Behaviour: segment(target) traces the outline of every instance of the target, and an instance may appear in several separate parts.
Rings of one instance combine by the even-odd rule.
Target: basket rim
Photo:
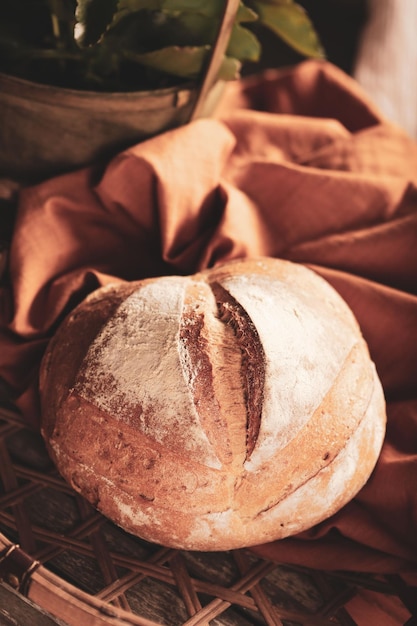
[[[47,567],[39,563],[30,575],[30,580],[26,582],[27,590],[23,595],[54,616],[64,621],[71,626],[78,626],[87,617],[94,621],[88,622],[89,626],[161,626],[156,622],[136,615],[118,607],[114,607],[105,602],[85,592],[59,576],[50,571]],[[3,553],[14,547],[20,549],[18,544],[14,544],[0,531],[0,560]],[[5,579],[6,583],[13,587],[9,580]],[[33,564],[37,562],[32,559]]]

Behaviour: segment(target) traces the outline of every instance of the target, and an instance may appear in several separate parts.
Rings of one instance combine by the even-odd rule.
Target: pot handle
[[[201,116],[202,109],[207,95],[209,91],[215,82],[223,59],[224,54],[227,48],[237,12],[240,4],[240,0],[226,0],[218,33],[211,50],[203,80],[200,87],[190,118],[191,121]]]

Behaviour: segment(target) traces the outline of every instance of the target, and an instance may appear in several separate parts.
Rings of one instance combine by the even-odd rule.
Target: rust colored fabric
[[[417,146],[403,131],[383,118],[353,80],[328,63],[307,62],[287,71],[275,71],[230,87],[214,119],[200,120],[147,141],[116,156],[103,168],[94,167],[50,180],[21,192],[10,256],[10,287],[1,291],[0,375],[9,383],[27,419],[36,426],[38,419],[37,373],[45,345],[64,315],[92,290],[106,282],[175,273],[188,274],[232,258],[261,255],[285,258],[311,266],[335,287],[352,308],[360,324],[385,389],[388,407],[387,437],[377,466],[365,488],[340,513],[300,536],[254,548],[266,557],[321,568],[410,573],[417,571]]]

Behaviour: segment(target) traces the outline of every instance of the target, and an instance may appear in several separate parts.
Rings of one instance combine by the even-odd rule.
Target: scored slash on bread
[[[210,285],[216,298],[219,315],[219,319],[232,327],[234,335],[241,353],[240,376],[242,387],[244,392],[246,416],[246,447],[247,451],[246,458],[249,458],[254,449],[259,434],[262,411],[262,406],[265,382],[265,356],[262,344],[256,329],[245,309],[231,295],[220,283],[216,282]]]
[[[262,543],[304,530],[335,512],[357,493],[368,479],[377,460],[384,436],[385,412],[382,389],[355,317],[331,286],[312,271],[290,262],[264,258],[231,262],[191,276],[169,276],[104,287],[91,295],[69,315],[53,338],[44,359],[41,372],[42,430],[52,458],[65,478],[104,514],[127,530],[155,542],[186,549],[221,550]]]

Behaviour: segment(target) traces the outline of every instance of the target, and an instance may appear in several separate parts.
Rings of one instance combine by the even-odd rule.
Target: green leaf
[[[129,0],[119,0],[117,8],[118,12],[125,12],[130,13],[142,10],[163,10],[179,12],[197,13],[211,17],[220,17],[225,5],[224,0]],[[238,10],[237,21],[252,21],[257,18],[253,11],[241,2]]]
[[[209,46],[193,47],[188,47],[168,46],[168,47],[142,54],[136,54],[132,53],[125,56],[131,60],[165,73],[178,76],[185,78],[196,79],[200,74],[201,70],[210,48]]]
[[[251,61],[255,62],[259,60],[261,52],[261,46],[257,37],[249,30],[237,24],[236,23],[233,27],[229,43],[226,51],[226,55],[240,60],[241,61]]]
[[[226,81],[237,80],[240,76],[240,72],[242,64],[239,60],[228,56],[225,56],[222,62],[218,75],[218,79]]]
[[[162,15],[165,15],[166,21],[165,25],[166,31],[167,43],[179,45],[198,46],[212,43],[215,39],[218,28],[218,20],[212,17],[198,13],[185,12],[176,14],[164,11]]]
[[[119,21],[128,15],[142,11],[151,11],[155,12],[162,11],[165,13],[178,14],[199,14],[207,17],[220,19],[224,6],[224,0],[185,0],[118,0],[117,5],[117,9],[114,14],[111,27],[115,26]],[[257,20],[257,15],[253,10],[241,2],[236,17],[236,23],[249,22]]]
[[[220,18],[225,7],[225,0],[158,0],[161,9],[165,10],[182,12],[197,13],[211,17]],[[248,7],[242,2],[240,2],[236,17],[236,23],[255,21],[257,17],[256,13]],[[120,0],[123,2],[129,2],[129,0]]]
[[[182,14],[174,15],[163,12],[157,12],[139,11],[121,18],[112,24],[103,37],[100,44],[111,46],[114,50],[118,50],[122,53],[126,52],[144,53],[172,46],[199,46],[209,44],[214,38],[216,30],[214,20],[195,14]]]
[[[208,3],[207,0],[119,0],[118,5],[118,11],[134,12],[141,10],[152,10],[159,11],[164,10],[180,12],[199,13],[212,16],[219,15],[223,4],[223,0],[212,0]]]
[[[251,0],[251,5],[258,14],[260,22],[271,30],[276,34],[290,46],[303,55],[310,57],[323,58],[324,54],[323,49],[317,34],[307,14],[303,8],[290,0]]]
[[[165,11],[150,12],[146,11],[139,11],[121,18],[117,23],[113,23],[104,37],[110,39],[121,49],[126,49],[138,52],[144,52],[172,46],[201,46],[210,44],[214,41],[218,27],[217,20],[198,13],[173,13]]]
[[[117,23],[113,23],[104,37],[111,37],[115,45],[139,52],[144,52],[172,46],[181,46],[198,47],[214,43],[219,27],[219,19],[201,13],[189,12],[174,12],[162,10],[153,12],[139,11],[119,19]],[[233,27],[228,47],[227,55],[242,60],[248,60],[255,61],[259,59],[260,51],[260,44],[257,38],[252,32],[236,23]]]
[[[210,46],[202,46],[186,47],[171,46],[143,54],[137,54],[131,53],[126,56],[132,61],[135,61],[147,67],[169,74],[183,78],[194,80],[199,77],[210,52]],[[240,63],[235,59],[225,58],[218,77],[228,81],[237,78],[240,70]]]
[[[295,4],[295,0],[258,0],[264,4],[267,4],[277,6],[284,6],[293,5]],[[254,3],[250,0],[244,0],[252,4]]]

